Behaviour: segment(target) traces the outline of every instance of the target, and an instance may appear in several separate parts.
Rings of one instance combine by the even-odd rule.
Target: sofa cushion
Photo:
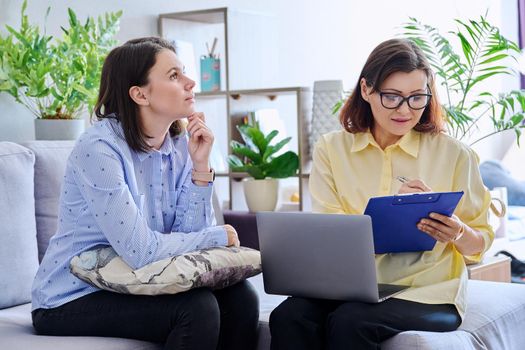
[[[425,332],[404,332],[383,343],[383,349],[433,349],[437,350],[462,349],[499,349],[514,350],[522,349],[525,342],[525,332],[523,332],[523,324],[525,324],[525,285],[482,281],[471,280],[468,282],[467,305],[465,319],[458,331],[445,333]]]
[[[258,292],[259,300],[259,324],[258,339],[257,350],[269,350],[270,348],[271,336],[269,328],[269,317],[274,308],[287,298],[286,296],[266,294],[264,290],[263,275],[262,273],[247,280],[254,286],[254,288]]]
[[[469,281],[467,300],[467,311],[465,320],[458,330],[444,333],[412,331],[402,333],[382,343],[382,349],[393,350],[423,350],[427,349],[440,350],[461,349],[465,350],[494,349],[519,350],[525,341],[525,333],[522,329],[525,322],[525,286],[516,284],[479,281]],[[36,336],[31,325],[30,303],[0,311],[0,344],[2,349],[36,348],[44,350],[74,348],[75,350],[106,349],[161,349],[161,345],[139,341],[115,338],[81,337],[60,337]],[[259,294],[260,304],[260,323],[257,350],[270,350],[270,334],[268,324],[269,313],[286,297],[265,294],[261,274],[249,279]]]
[[[68,157],[74,147],[75,141],[30,141],[22,143],[22,145],[32,150],[35,155],[35,165],[34,169],[35,179],[35,188],[34,193],[37,231],[38,251],[39,262],[41,261],[47,248],[49,240],[55,233],[57,228],[58,204],[59,203],[60,191]]]
[[[88,283],[105,290],[127,294],[155,295],[162,294],[174,294],[186,291],[193,288],[206,287],[214,289],[221,289],[253,276],[261,272],[261,261],[259,252],[250,248],[240,247],[219,247],[201,250],[163,259],[134,270],[124,262],[111,247],[104,247],[84,252],[72,258],[70,268],[74,275]]]
[[[34,201],[33,170],[35,158],[31,151],[19,145],[8,142],[0,142],[0,277],[0,309],[28,302],[30,298],[31,285],[38,266]]]

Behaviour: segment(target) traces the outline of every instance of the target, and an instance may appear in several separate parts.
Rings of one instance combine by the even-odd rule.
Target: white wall
[[[60,25],[67,21],[66,7],[71,6],[83,20],[87,15],[95,16],[108,11],[124,10],[120,32],[117,38],[122,41],[135,37],[156,34],[156,21],[158,13],[182,11],[226,6],[243,10],[258,11],[274,15],[278,34],[275,43],[278,47],[279,77],[274,86],[311,86],[314,80],[333,79],[343,79],[347,88],[353,87],[368,54],[380,42],[394,36],[400,32],[400,25],[411,16],[439,28],[442,34],[454,28],[453,18],[474,18],[484,13],[488,8],[490,22],[500,27],[505,36],[517,40],[517,9],[516,0],[444,0],[432,2],[417,0],[380,1],[376,0],[362,1],[263,0],[258,1],[226,0],[163,1],[159,0],[142,1],[132,0],[122,1],[96,0],[68,1],[64,0],[42,1],[31,0],[28,6],[28,13],[31,22],[43,24],[46,8],[51,5],[52,11],[47,26],[48,33],[56,34],[60,32]],[[32,116],[9,97],[0,95],[0,140],[20,141],[34,138]],[[0,30],[5,34],[4,24],[19,26],[21,0],[0,0]],[[517,79],[493,85],[496,91],[517,87]],[[494,148],[489,146],[481,150],[484,156],[489,156]]]

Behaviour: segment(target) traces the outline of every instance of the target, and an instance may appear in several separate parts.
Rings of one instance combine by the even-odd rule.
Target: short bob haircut
[[[428,79],[428,85],[432,94],[429,104],[425,109],[419,122],[413,129],[417,131],[428,133],[438,133],[444,131],[443,111],[439,101],[435,87],[434,76],[429,63],[421,50],[412,41],[405,39],[390,39],[378,45],[369,56],[363,68],[356,85],[351,95],[344,104],[339,117],[341,124],[345,130],[351,133],[365,132],[373,127],[374,119],[369,103],[364,100],[361,93],[360,81],[363,77],[366,81],[367,86],[372,88],[372,92],[379,92],[383,83],[391,74],[397,72],[409,73],[415,70],[421,70],[425,72]]]
[[[129,89],[133,86],[143,86],[148,84],[148,75],[150,70],[156,62],[156,55],[163,50],[175,51],[174,47],[167,41],[156,37],[145,37],[127,41],[126,43],[113,49],[106,58],[103,65],[98,99],[94,111],[98,120],[106,118],[115,118],[121,123],[126,141],[132,150],[146,153],[152,149],[146,141],[150,136],[146,135],[140,122],[137,104],[130,98]],[[170,135],[174,136],[182,132],[183,127],[180,121],[175,121],[169,129]]]

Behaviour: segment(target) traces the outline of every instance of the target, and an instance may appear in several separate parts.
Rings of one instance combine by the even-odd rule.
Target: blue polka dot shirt
[[[68,160],[61,190],[57,232],[51,239],[34,281],[32,289],[32,309],[56,307],[88,294],[100,290],[71,275],[69,268],[70,259],[82,252],[101,246],[112,246],[128,265],[136,269],[158,260],[200,249],[227,245],[227,234],[222,226],[216,226],[211,202],[212,186],[196,186],[191,179],[192,163],[187,150],[187,135],[166,138],[160,149],[145,153],[132,151],[125,141],[120,123],[114,119],[103,119],[87,130],[78,140]]]

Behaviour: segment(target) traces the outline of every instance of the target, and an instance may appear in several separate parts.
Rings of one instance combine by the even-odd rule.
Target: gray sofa
[[[32,328],[30,312],[30,292],[31,284],[39,262],[56,227],[56,217],[59,189],[67,158],[73,146],[72,142],[31,141],[21,145],[0,141],[0,323],[0,349],[91,349],[161,349],[163,345],[127,339],[88,337],[59,337],[37,336]],[[468,291],[468,306],[466,318],[459,330],[448,333],[416,332],[404,332],[383,343],[383,349],[522,349],[525,342],[525,286],[492,282],[470,281]],[[271,296],[264,293],[261,275],[251,279],[260,295],[260,311],[259,350],[269,350],[268,318],[271,310],[284,299],[279,296]],[[257,234],[253,216],[229,212],[224,215],[216,209],[218,222],[225,220],[239,228],[240,240],[251,246],[257,247]]]

